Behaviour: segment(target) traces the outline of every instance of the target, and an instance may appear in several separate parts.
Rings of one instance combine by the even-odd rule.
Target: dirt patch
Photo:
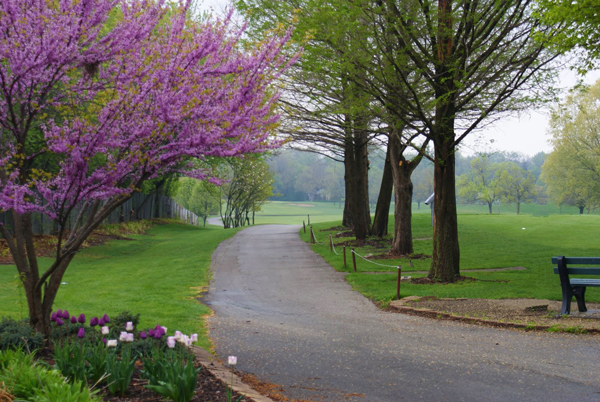
[[[579,314],[575,301],[571,306],[572,314],[568,316],[560,316],[561,301],[533,299],[504,299],[500,300],[480,299],[451,299],[431,297],[411,297],[390,303],[390,310],[436,318],[456,320],[492,326],[500,326],[533,330],[544,330],[560,332],[587,333],[600,334],[600,303],[587,303],[588,312]]]

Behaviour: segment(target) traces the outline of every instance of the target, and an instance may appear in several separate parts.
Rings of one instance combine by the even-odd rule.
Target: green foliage
[[[57,370],[52,370],[35,361],[33,355],[19,350],[13,351],[7,350],[0,352],[0,382],[19,400],[25,400],[39,402],[96,402],[101,400],[87,388],[82,381],[66,382]]]
[[[107,370],[108,350],[105,344],[101,341],[97,341],[87,345],[85,358],[88,364],[87,371],[87,380],[93,384],[96,384],[100,382],[106,374]]]
[[[54,349],[55,365],[66,378],[72,383],[76,381],[86,382],[88,378],[88,370],[86,362],[86,349],[82,340],[75,341],[68,339],[54,343]]]
[[[219,213],[221,204],[221,194],[219,188],[215,185],[206,181],[201,181],[196,179],[184,177],[179,179],[177,186],[177,190],[174,196],[175,201],[183,207],[204,219],[211,215],[215,215]]]
[[[10,349],[14,349],[25,348],[29,350],[35,350],[41,347],[43,343],[43,335],[34,332],[29,324],[28,320],[17,321],[10,318],[3,318],[0,322],[0,351]]]
[[[129,386],[135,367],[135,360],[132,356],[130,348],[124,348],[119,358],[116,353],[110,353],[108,354],[106,366],[108,375],[106,380],[108,383],[107,387],[111,395],[123,396]]]
[[[118,331],[125,331],[127,322],[132,322],[134,329],[139,325],[140,313],[136,314],[135,315],[128,311],[123,311],[115,317],[111,319],[111,325],[112,329],[116,329]]]
[[[600,206],[600,133],[598,129],[600,125],[600,80],[592,86],[574,89],[568,98],[554,110],[551,119],[552,142],[554,149],[543,165],[543,178],[547,183],[550,196],[553,201],[560,205],[572,205],[590,211]]]
[[[188,402],[193,398],[197,384],[200,368],[196,369],[193,363],[193,356],[188,351],[178,352],[171,350],[164,352],[157,349],[151,356],[143,361],[143,367],[142,376],[148,379],[148,383],[147,388],[175,402]]]

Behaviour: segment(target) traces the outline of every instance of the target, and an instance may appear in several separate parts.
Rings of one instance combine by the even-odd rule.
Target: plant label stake
[[[398,269],[397,283],[397,287],[396,300],[399,300],[400,298],[400,293],[401,275],[401,266],[399,265],[397,269]]]

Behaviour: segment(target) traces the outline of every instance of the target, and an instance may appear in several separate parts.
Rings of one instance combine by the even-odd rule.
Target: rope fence
[[[362,256],[354,251],[354,249],[353,248],[351,252],[353,253],[364,260],[372,264],[373,264],[384,267],[394,268],[398,268],[397,264],[393,266],[389,265],[381,264],[370,260]]]

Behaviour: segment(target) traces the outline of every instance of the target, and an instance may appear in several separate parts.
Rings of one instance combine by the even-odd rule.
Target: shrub
[[[194,395],[197,384],[199,369],[194,368],[193,357],[186,349],[183,353],[172,350],[164,352],[160,349],[156,349],[152,356],[144,360],[143,365],[142,376],[148,379],[148,383],[147,388],[175,402],[189,402]]]
[[[5,389],[17,400],[26,400],[36,402],[100,402],[99,398],[80,381],[75,381],[71,384],[67,383],[57,370],[50,369],[39,363],[34,361],[33,355],[26,353],[21,350],[7,350],[0,353],[0,383],[4,384]]]
[[[0,322],[0,351],[11,349],[29,348],[27,350],[35,350],[40,348],[43,344],[43,335],[35,333],[29,324],[28,320],[16,321],[13,319],[3,318]]]

